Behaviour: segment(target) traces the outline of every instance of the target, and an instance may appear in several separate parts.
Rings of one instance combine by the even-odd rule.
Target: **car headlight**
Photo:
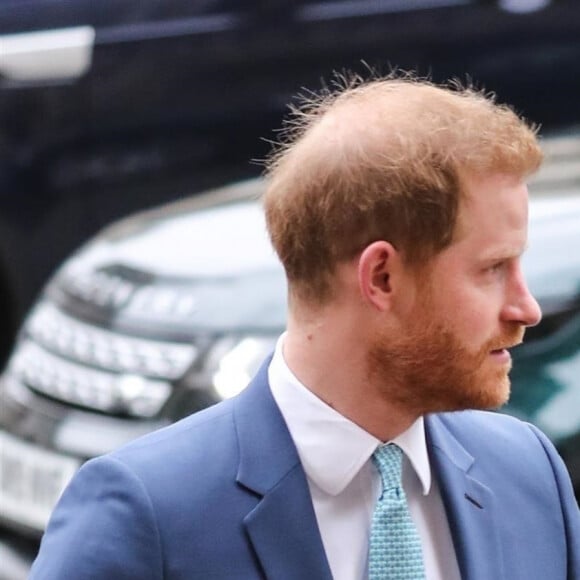
[[[217,364],[217,368],[212,379],[213,386],[220,399],[226,399],[235,396],[245,388],[266,356],[271,353],[275,346],[276,337],[245,336],[226,351],[223,343],[216,346],[216,351],[221,351]]]

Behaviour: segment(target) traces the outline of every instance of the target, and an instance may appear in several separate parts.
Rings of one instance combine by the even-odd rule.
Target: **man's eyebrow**
[[[517,258],[521,257],[525,253],[529,247],[529,243],[527,243],[523,246],[519,247],[508,247],[491,250],[489,253],[481,255],[482,261],[490,261],[488,262]]]

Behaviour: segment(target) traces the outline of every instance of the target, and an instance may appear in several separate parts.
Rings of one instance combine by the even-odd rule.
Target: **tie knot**
[[[384,491],[398,489],[401,485],[402,463],[402,452],[401,448],[394,444],[386,444],[378,447],[373,454],[372,459],[380,474]]]

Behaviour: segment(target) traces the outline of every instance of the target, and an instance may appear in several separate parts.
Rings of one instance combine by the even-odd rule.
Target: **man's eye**
[[[486,271],[493,273],[501,271],[503,269],[505,265],[505,261],[499,261],[486,268]]]

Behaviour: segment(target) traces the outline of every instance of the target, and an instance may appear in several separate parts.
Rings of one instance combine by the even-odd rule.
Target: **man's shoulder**
[[[443,423],[449,428],[456,430],[469,429],[475,429],[494,432],[529,430],[530,424],[510,415],[496,411],[474,410],[461,411],[440,413],[433,414],[431,417],[435,418]]]
[[[230,429],[233,423],[233,400],[226,400],[195,412],[175,422],[136,439],[114,452],[120,455],[133,453],[139,449],[146,447],[150,449],[160,446],[178,444],[183,441],[191,444],[213,434],[217,430],[222,431]]]
[[[139,479],[146,481],[152,477],[158,479],[162,473],[164,479],[179,478],[186,471],[195,471],[198,475],[219,455],[234,462],[237,446],[235,442],[235,431],[232,401],[225,401],[188,416],[172,424],[140,437],[96,460],[96,461],[113,462],[136,475]]]
[[[493,472],[502,467],[506,473],[520,469],[520,473],[552,471],[554,467],[560,469],[562,464],[556,449],[546,436],[537,427],[511,416],[497,412],[469,410],[458,412],[435,414],[427,417],[427,427],[430,444],[452,454],[458,449],[472,457],[480,468],[490,468]]]
[[[263,401],[269,397],[263,376],[258,376],[244,391],[237,396],[196,412],[172,424],[142,436],[105,455],[90,461],[96,471],[113,470],[130,478],[135,478],[146,487],[153,485],[161,490],[183,484],[195,482],[195,488],[201,490],[221,485],[226,481],[234,481],[239,468],[240,454],[239,425],[261,423],[270,411]]]
[[[469,446],[470,442],[480,448],[488,446],[496,447],[505,443],[512,447],[522,445],[526,446],[537,445],[541,441],[547,440],[543,434],[534,426],[515,417],[494,411],[467,410],[457,412],[439,413],[430,416],[428,420],[434,429],[444,429],[454,436],[458,441]]]

